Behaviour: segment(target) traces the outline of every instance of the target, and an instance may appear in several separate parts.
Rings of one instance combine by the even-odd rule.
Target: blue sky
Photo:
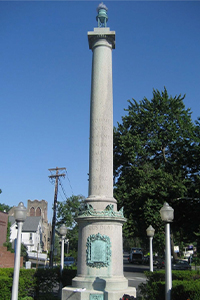
[[[49,168],[66,167],[68,176],[61,180],[65,195],[59,185],[58,201],[63,201],[68,196],[81,194],[87,196],[88,192],[89,146],[89,122],[92,53],[88,46],[87,33],[97,27],[96,16],[96,8],[101,1],[0,1],[0,34],[1,38],[0,57],[0,128],[1,132],[0,155],[0,187],[2,191],[0,202],[11,206],[16,205],[22,200],[26,206],[28,199],[48,200],[49,222],[52,217],[51,209],[54,196],[54,187],[49,180]],[[133,98],[139,101],[145,97],[151,99],[153,89],[163,90],[165,85],[170,95],[186,94],[185,103],[186,108],[191,108],[193,121],[200,116],[199,102],[200,88],[200,1],[104,1],[108,8],[108,27],[116,32],[116,48],[113,52],[114,125],[121,121],[121,117],[128,105],[127,100]]]

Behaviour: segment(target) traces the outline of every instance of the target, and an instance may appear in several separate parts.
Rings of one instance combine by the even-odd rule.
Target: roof
[[[10,216],[8,217],[10,224],[11,222],[11,226],[15,223],[15,219],[14,216]]]
[[[39,223],[41,219],[41,216],[37,217],[33,216],[28,216],[25,220],[22,228],[22,232],[36,232],[38,228]],[[15,222],[15,218],[13,216],[9,216],[9,222],[11,222],[11,227]]]

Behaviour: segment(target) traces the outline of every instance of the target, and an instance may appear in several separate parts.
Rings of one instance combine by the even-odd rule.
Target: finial
[[[108,18],[107,11],[108,9],[105,4],[104,5],[102,1],[98,6],[97,8],[98,16],[97,14],[96,19],[98,23],[98,27],[106,27],[106,22],[107,24]]]

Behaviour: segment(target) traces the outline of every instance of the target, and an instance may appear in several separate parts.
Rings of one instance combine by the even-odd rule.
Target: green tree
[[[10,241],[10,228],[11,224],[8,220],[7,231],[6,242],[4,244],[5,247],[7,247],[7,250],[13,252],[15,251],[12,248],[12,243]],[[8,213],[11,208],[11,207],[5,204],[1,204],[0,202],[0,210],[1,212],[5,212]],[[1,189],[0,192],[1,194]]]
[[[127,115],[122,118],[122,123],[117,126],[114,130],[114,172],[115,180],[114,193],[120,207],[124,207],[125,215],[128,220],[124,227],[124,231],[127,238],[139,237],[145,244],[147,239],[146,234],[146,229],[150,224],[156,229],[154,240],[154,249],[161,252],[164,248],[164,230],[159,211],[165,201],[169,203],[175,210],[175,220],[172,225],[174,233],[175,240],[190,237],[188,228],[191,218],[188,214],[188,208],[182,207],[180,199],[187,198],[194,198],[199,192],[197,183],[199,182],[199,162],[197,165],[197,158],[199,154],[199,143],[200,139],[199,128],[199,123],[195,125],[191,119],[191,110],[185,108],[183,101],[185,97],[180,95],[173,97],[168,95],[166,88],[163,91],[153,90],[153,96],[151,100],[145,98],[141,101],[137,102],[136,100],[128,101]],[[180,224],[184,222],[184,230],[181,232]],[[187,206],[192,207],[192,201],[187,201]],[[183,221],[183,214],[188,215],[188,219]],[[200,209],[197,204],[198,208],[198,214]]]
[[[12,243],[10,241],[10,232],[11,222],[8,221],[7,230],[6,242],[2,245],[8,248],[7,249],[7,250],[13,253],[14,251],[14,249],[12,247]]]
[[[58,201],[57,208],[57,227],[59,227],[63,224],[68,227],[67,238],[69,241],[70,250],[73,251],[73,250],[77,251],[78,243],[78,228],[77,223],[75,219],[78,214],[79,209],[85,198],[84,196],[80,195],[74,196],[76,195],[72,195],[72,196],[66,199],[65,201],[61,202]]]
[[[28,252],[28,249],[26,245],[22,243],[21,244],[21,254],[19,254],[23,257],[23,261],[25,262],[29,260],[27,250]]]
[[[0,202],[0,211],[8,213],[9,211],[12,207],[8,206],[10,205],[2,204]],[[1,194],[1,189],[0,192]]]

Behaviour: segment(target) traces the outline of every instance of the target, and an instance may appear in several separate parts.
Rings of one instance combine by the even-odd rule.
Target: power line
[[[60,185],[65,198],[66,201],[67,199],[68,198],[63,186],[62,182],[61,181],[59,177],[59,185]]]
[[[64,201],[67,200],[68,197],[66,192],[64,188],[63,181],[62,183],[61,178],[59,178],[59,185],[61,186],[62,192],[65,198],[65,200],[63,197],[61,193],[60,194],[60,190],[59,193],[61,197]],[[73,195],[73,191],[72,187],[68,174],[67,170],[66,169],[66,174],[70,188],[71,188],[72,195]]]
[[[74,194],[73,191],[70,180],[68,174],[67,170],[66,172],[67,178],[72,192],[72,196]]]

